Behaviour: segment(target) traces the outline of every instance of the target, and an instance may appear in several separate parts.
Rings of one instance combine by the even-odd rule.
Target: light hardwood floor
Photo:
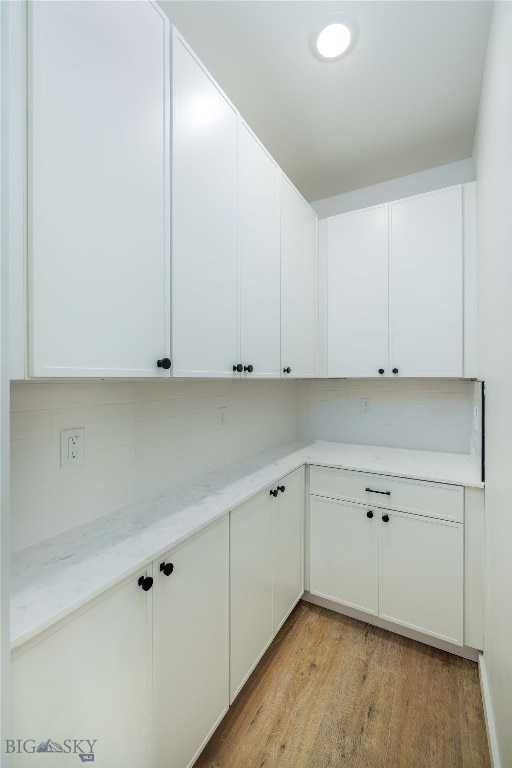
[[[302,601],[294,611],[263,658],[195,765],[200,768],[488,768],[490,764],[476,664]]]

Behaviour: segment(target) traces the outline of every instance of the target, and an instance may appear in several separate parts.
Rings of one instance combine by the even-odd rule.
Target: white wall
[[[512,182],[512,4],[506,2],[495,2],[487,54],[474,155],[477,184],[477,215],[479,274],[479,374],[486,382],[486,424],[485,559],[486,565],[484,637],[484,660],[489,683],[502,768],[512,765]]]
[[[425,379],[394,379],[376,380],[360,379],[332,380],[310,380],[299,383],[299,428],[301,437],[365,444],[414,449],[479,454],[478,431],[473,430],[473,409],[479,407],[479,384],[465,380]],[[370,399],[370,412],[364,415],[361,410],[361,399]]]
[[[375,205],[457,184],[463,184],[474,180],[472,158],[448,164],[394,179],[374,185],[312,202],[311,204],[321,219],[354,210]]]
[[[10,559],[9,546],[9,366],[9,343],[8,256],[10,244],[10,234],[8,212],[9,157],[8,102],[10,82],[10,18],[12,11],[10,3],[0,3],[0,204],[0,745],[0,752],[3,752],[4,739],[10,735],[10,652],[9,601]],[[4,762],[0,755],[0,764]]]
[[[296,383],[292,381],[166,381],[135,383],[118,382],[72,383],[18,383],[11,386],[11,421],[12,547],[17,550],[99,517],[183,481],[233,462],[274,445],[292,440],[296,437]],[[82,467],[60,470],[60,429],[85,426],[86,461]],[[219,407],[227,407],[227,429],[217,430],[217,412]]]

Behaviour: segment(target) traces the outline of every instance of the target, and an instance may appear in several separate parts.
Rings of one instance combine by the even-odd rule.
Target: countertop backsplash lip
[[[475,456],[321,441],[301,440],[275,447],[177,486],[15,553],[12,559],[11,595],[11,648],[17,648],[145,567],[250,499],[283,476],[306,464],[481,488],[479,458]]]

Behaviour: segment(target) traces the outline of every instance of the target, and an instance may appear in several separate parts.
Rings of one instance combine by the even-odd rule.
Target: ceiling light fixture
[[[357,39],[358,30],[356,18],[347,12],[335,12],[322,17],[314,26],[311,37],[311,46],[315,55],[323,61],[336,61],[348,53],[354,46]]]

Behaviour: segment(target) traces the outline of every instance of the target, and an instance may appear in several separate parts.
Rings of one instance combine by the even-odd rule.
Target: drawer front
[[[373,474],[314,466],[310,467],[310,494],[342,499],[369,505],[402,510],[431,517],[459,522],[463,522],[464,488],[459,486],[419,481]]]

